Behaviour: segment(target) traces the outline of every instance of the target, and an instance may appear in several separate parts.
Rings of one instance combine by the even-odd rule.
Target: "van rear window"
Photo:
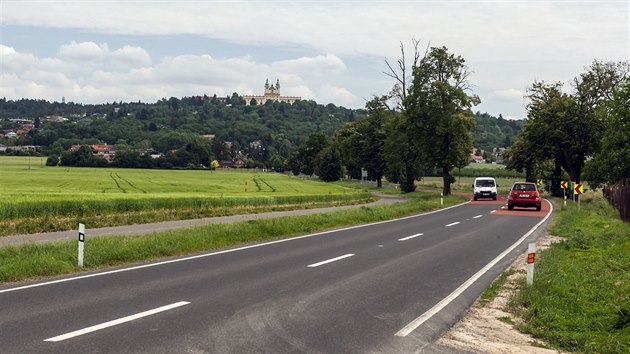
[[[493,180],[477,180],[476,182],[476,186],[479,187],[494,187],[495,184]]]

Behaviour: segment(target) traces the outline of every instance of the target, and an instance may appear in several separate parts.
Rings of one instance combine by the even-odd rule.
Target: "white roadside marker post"
[[[564,207],[566,207],[566,203],[567,197],[565,194],[564,199]]]
[[[535,254],[536,250],[536,244],[534,243],[529,243],[528,247],[527,256],[527,272],[526,279],[527,285],[531,285],[533,284],[534,272]]]
[[[443,192],[440,193],[441,197],[440,202],[441,200],[441,205],[443,205]]]
[[[85,230],[85,225],[82,223],[79,224],[78,243],[78,265],[79,267],[83,267],[84,259],[84,250]]]

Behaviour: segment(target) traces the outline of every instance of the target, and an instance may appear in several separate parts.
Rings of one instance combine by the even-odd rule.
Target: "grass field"
[[[327,204],[362,202],[370,198],[367,193],[337,185],[302,179],[282,174],[219,170],[211,172],[207,170],[163,170],[53,167],[44,166],[40,158],[16,157],[0,157],[0,235],[73,229],[79,221],[95,227],[159,221],[272,210],[276,208],[291,208],[298,204],[305,207]]]
[[[513,307],[527,322],[519,325],[519,329],[543,339],[553,346],[572,352],[595,353],[630,353],[630,225],[619,220],[619,213],[608,204],[599,193],[592,191],[583,195],[580,211],[573,202],[557,210],[550,229],[550,234],[563,237],[564,241],[553,245],[543,253],[537,262],[533,286],[523,286],[523,290],[514,302]]]

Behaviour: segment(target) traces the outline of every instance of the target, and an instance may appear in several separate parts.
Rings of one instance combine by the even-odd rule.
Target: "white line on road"
[[[474,217],[472,218],[474,219],[480,218],[484,215],[478,215]]]
[[[190,304],[190,302],[183,301],[164,306],[154,309],[143,312],[107,322],[97,325],[58,336],[43,340],[45,341],[52,342],[57,342],[65,340],[82,335],[93,332],[110,327],[151,315],[185,305]]]
[[[346,258],[354,256],[354,254],[347,254],[342,256],[341,256],[327,260],[309,265],[306,267],[318,267],[318,266],[333,262]]]
[[[497,210],[494,210],[490,211],[490,213],[495,213],[496,211]]]
[[[235,252],[287,242],[328,234],[357,229],[377,225],[390,223],[403,220],[426,216],[469,204],[470,200],[466,202],[440,209],[415,215],[388,220],[365,224],[352,226],[339,229],[323,231],[310,234],[283,239],[262,243],[207,253],[168,260],[159,262],[151,263],[112,270],[60,279],[39,283],[4,289],[0,289],[0,294],[56,284],[102,276],[152,267],[187,261],[229,253]]]
[[[444,308],[465,291],[469,287],[507,255],[511,252],[525,240],[552,215],[553,210],[553,206],[550,202],[546,200],[550,206],[550,211],[543,219],[518,240],[495,258],[471,277],[467,280],[451,293],[431,308],[396,333],[395,336],[405,337]]]
[[[459,222],[456,222],[452,223],[445,225],[447,227],[453,226],[461,223]]]
[[[416,234],[402,238],[398,239],[398,241],[404,241],[421,236],[423,235],[423,233],[419,233],[417,234]]]
[[[317,263],[309,264],[307,267],[313,268],[318,267],[325,264],[335,262],[342,259],[354,256],[354,253],[348,253],[338,257],[333,258],[323,261]]]

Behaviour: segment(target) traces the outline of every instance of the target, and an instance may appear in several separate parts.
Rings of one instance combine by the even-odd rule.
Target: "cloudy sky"
[[[580,73],[595,60],[617,61],[629,59],[629,6],[627,0],[607,1],[488,0],[484,1],[354,1],[350,0],[324,1],[212,1],[142,1],[86,0],[82,1],[2,0],[0,4],[0,95],[10,99],[29,98],[86,103],[121,101],[155,102],[161,98],[201,95],[262,94],[264,79],[281,80],[281,93],[352,108],[361,108],[370,97],[388,93],[394,82],[384,74],[386,58],[394,63],[399,57],[400,41],[410,49],[412,39],[419,40],[423,51],[426,46],[446,46],[450,52],[463,57],[471,71],[470,84],[483,103],[474,109],[510,118],[526,117],[524,93],[534,81],[567,82]]]

